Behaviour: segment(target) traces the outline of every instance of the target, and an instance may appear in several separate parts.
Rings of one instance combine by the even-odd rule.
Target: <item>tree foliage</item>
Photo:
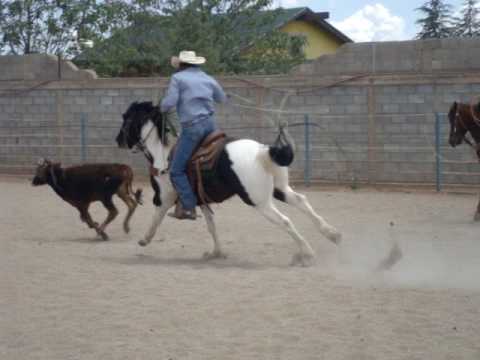
[[[421,29],[417,36],[418,39],[441,38],[449,37],[452,33],[451,20],[452,22],[451,13],[451,5],[448,4],[441,0],[429,0],[416,10],[423,13],[424,17],[415,22],[420,25]]]
[[[454,35],[461,37],[471,37],[480,35],[480,17],[479,19],[480,12],[478,8],[478,0],[465,0],[462,6],[461,11],[461,16],[455,19],[454,26]]]
[[[4,53],[20,54],[37,53],[55,53],[74,60],[78,65],[93,68],[102,76],[144,76],[160,74],[165,75],[172,71],[169,61],[171,56],[186,49],[195,51],[208,59],[207,70],[216,73],[271,73],[284,72],[305,59],[303,51],[305,40],[302,36],[291,36],[274,29],[275,12],[270,9],[272,0],[98,0],[0,0],[0,49]],[[82,39],[94,40],[95,47],[91,49],[82,48]]]
[[[130,13],[130,6],[122,1],[112,1],[104,2],[93,0],[1,0],[0,7],[0,48],[5,52],[14,54],[49,53],[72,55],[81,51],[81,39],[99,40],[111,31],[128,25],[128,17]]]
[[[301,36],[292,36],[281,32],[274,27],[277,11],[267,11],[271,4],[271,0],[200,0],[194,1],[184,6],[177,0],[167,0],[164,9],[169,23],[167,37],[173,53],[177,53],[184,49],[191,49],[203,54],[210,60],[206,67],[211,71],[217,73],[276,73],[288,71],[291,67],[305,60],[303,49],[306,40]]]

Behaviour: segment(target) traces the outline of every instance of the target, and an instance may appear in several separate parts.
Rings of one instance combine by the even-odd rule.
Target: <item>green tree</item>
[[[141,14],[139,13],[132,17],[132,26],[114,31],[113,35],[106,39],[97,41],[96,46],[92,49],[87,49],[74,60],[77,65],[87,68],[93,68],[99,75],[104,76],[122,77],[123,76],[142,76],[159,75],[164,73],[164,69],[170,69],[169,62],[171,52],[163,35],[163,30],[166,26],[160,17],[156,16],[152,16],[146,13]]]
[[[6,51],[13,54],[44,53],[61,53],[67,56],[72,56],[81,50],[81,39],[98,40],[103,38],[117,28],[128,25],[131,5],[122,1],[110,1],[106,2],[93,0],[1,0],[0,11],[1,16],[0,21],[0,46]]]
[[[271,5],[271,0],[201,0],[193,1],[186,6],[182,6],[178,0],[168,0],[165,6],[165,12],[170,15],[169,38],[174,53],[184,49],[191,49],[204,54],[209,59],[208,70],[217,73],[271,73],[284,72],[294,65],[306,60],[302,49],[306,39],[300,36],[292,36],[281,32],[273,27],[278,11],[266,11]]]
[[[45,32],[45,26],[46,14],[51,12],[51,3],[47,0],[42,0],[8,1],[3,1],[2,8],[2,17],[0,21],[1,28],[0,29],[1,38],[0,40],[4,48],[8,51],[14,54],[23,53],[30,53],[39,51],[41,47],[40,43],[43,39]]]
[[[207,70],[216,73],[271,73],[284,72],[305,59],[303,51],[305,40],[302,36],[292,36],[279,32],[274,25],[276,12],[270,9],[272,0],[96,0],[0,0],[0,51],[14,54],[45,53],[61,54],[65,57],[74,59],[81,66],[92,67],[102,76],[132,76],[161,74],[166,75],[172,71],[168,61],[171,55],[185,49],[194,50],[208,58]],[[93,40],[96,45],[93,50],[82,48],[83,40]]]
[[[465,0],[462,6],[461,12],[461,16],[455,20],[454,25],[454,35],[462,37],[471,37],[480,35],[480,22],[478,5],[478,1],[474,0]]]
[[[166,0],[161,3],[149,0],[133,2],[130,17],[131,25],[127,28],[116,31],[109,39],[102,42],[93,50],[83,54],[77,60],[81,66],[92,67],[101,75],[119,76],[132,76],[154,74],[166,75],[173,71],[169,64],[170,56],[186,49],[194,50],[208,59],[206,70],[213,73],[276,73],[288,71],[292,66],[302,62],[305,58],[303,51],[305,40],[302,36],[291,36],[276,30],[274,24],[276,12],[269,10],[270,0],[195,0],[187,2],[178,0]]]
[[[441,0],[429,0],[416,10],[424,14],[424,17],[415,22],[421,26],[421,31],[417,34],[417,39],[441,38],[445,38],[450,36],[452,32],[451,25],[451,5],[447,4]]]

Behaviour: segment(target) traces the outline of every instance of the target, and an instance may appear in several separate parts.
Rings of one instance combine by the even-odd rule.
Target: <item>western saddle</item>
[[[187,175],[193,190],[196,191],[200,204],[207,204],[213,202],[205,192],[203,184],[202,173],[208,171],[212,171],[215,169],[219,156],[225,145],[226,141],[226,134],[220,130],[216,130],[210,134],[205,138],[194,152],[187,166]]]
[[[213,202],[206,193],[203,184],[202,172],[214,171],[220,154],[224,147],[226,142],[226,134],[220,130],[216,130],[207,136],[200,144],[193,153],[188,163],[186,173],[193,191],[196,192],[200,204],[207,204]],[[176,149],[176,144],[172,149],[169,155],[168,162],[170,163],[173,155]],[[158,176],[158,169],[152,168],[150,170],[152,176]]]

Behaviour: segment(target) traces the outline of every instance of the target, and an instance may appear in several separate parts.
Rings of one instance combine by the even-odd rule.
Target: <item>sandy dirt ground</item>
[[[305,191],[317,211],[343,233],[343,242],[337,247],[319,235],[311,222],[295,210],[280,206],[315,249],[318,261],[310,268],[289,266],[296,247],[288,235],[259,217],[255,210],[233,200],[215,208],[217,226],[229,258],[210,261],[202,261],[202,254],[213,247],[203,219],[196,222],[177,222],[167,219],[150,245],[144,249],[137,245],[152,217],[151,191],[145,183],[145,204],[133,217],[131,234],[123,234],[120,217],[109,228],[110,242],[99,241],[79,219],[76,210],[62,201],[48,187],[32,188],[26,180],[1,180],[0,225],[0,360],[130,359],[356,359],[480,359],[480,224],[471,221],[477,198],[473,195],[336,190]],[[376,270],[396,242],[404,257],[389,270]],[[93,209],[94,218],[102,221],[106,212],[97,204]],[[116,203],[124,216],[125,206],[117,198]]]

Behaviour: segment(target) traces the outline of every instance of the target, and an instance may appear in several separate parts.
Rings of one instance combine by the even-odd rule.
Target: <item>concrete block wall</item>
[[[74,64],[70,62],[52,55],[34,54],[19,56],[14,55],[0,56],[0,81],[43,81],[56,80],[60,77],[65,80],[88,80],[97,78],[96,73],[89,70],[79,70]]]
[[[338,53],[301,66],[288,76],[256,77],[219,77],[220,81],[230,96],[228,103],[218,107],[218,123],[234,137],[248,137],[267,143],[273,142],[276,136],[275,125],[280,121],[288,121],[297,146],[297,157],[291,168],[292,179],[303,180],[305,173],[305,118],[309,120],[310,174],[313,181],[389,183],[434,183],[436,175],[435,128],[435,113],[446,113],[453,100],[470,102],[480,93],[480,69],[466,61],[480,42],[460,42],[463,46],[443,41],[364,44],[347,44]],[[117,149],[114,140],[121,123],[121,115],[133,101],[158,101],[168,85],[168,78],[104,79],[87,78],[82,74],[71,79],[53,80],[44,83],[43,79],[0,82],[0,172],[31,172],[39,156],[46,156],[69,165],[82,162],[81,133],[81,118],[87,121],[87,162],[124,162],[132,165],[138,173],[146,174],[146,163],[142,156]],[[448,120],[442,116],[441,152],[443,179],[446,183],[465,184],[479,184],[480,178],[475,156],[468,146],[450,150],[447,143]],[[461,71],[452,71],[450,62],[444,61],[445,69],[434,69],[426,59],[436,61],[450,50],[463,63]],[[377,57],[376,73],[372,73],[372,46]],[[403,60],[398,59],[400,53],[407,54]],[[362,69],[368,72],[359,75]],[[33,69],[29,73],[40,72]]]
[[[480,63],[477,59],[480,55],[480,40],[473,38],[453,38],[449,39],[435,39],[419,41],[410,41],[373,43],[349,43],[342,46],[336,53],[323,56],[316,60],[298,66],[292,73],[299,74],[315,74],[330,75],[359,74],[372,73],[376,74],[385,73],[397,74],[404,73],[429,73],[467,70],[472,71],[480,71]]]

